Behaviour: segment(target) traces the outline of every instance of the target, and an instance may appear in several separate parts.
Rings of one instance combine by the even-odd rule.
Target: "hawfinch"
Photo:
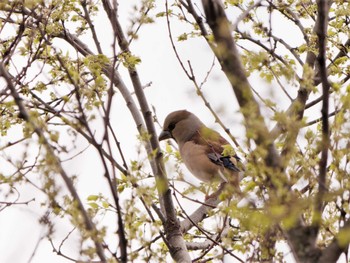
[[[186,166],[192,174],[202,181],[207,182],[211,182],[216,181],[222,183],[226,183],[228,182],[238,187],[240,169],[237,167],[243,167],[238,156],[233,153],[233,149],[225,139],[217,132],[207,127],[193,114],[185,110],[179,110],[169,114],[164,121],[163,130],[159,136],[159,141],[171,138],[177,142],[180,154]]]

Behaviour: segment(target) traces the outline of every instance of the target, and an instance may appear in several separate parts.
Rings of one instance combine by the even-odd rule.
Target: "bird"
[[[234,152],[228,141],[224,138],[216,131],[207,127],[196,115],[186,110],[179,110],[170,113],[164,120],[163,129],[160,134],[158,140],[174,139],[178,145],[179,149],[180,155],[185,165],[192,174],[200,180],[206,183],[219,182],[220,186],[228,183],[239,189],[240,174],[243,170],[244,166],[239,157]]]

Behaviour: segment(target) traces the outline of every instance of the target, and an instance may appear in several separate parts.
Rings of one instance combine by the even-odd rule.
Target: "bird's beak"
[[[172,136],[171,132],[167,131],[162,131],[159,136],[158,139],[160,141],[167,139],[173,138],[172,137]]]

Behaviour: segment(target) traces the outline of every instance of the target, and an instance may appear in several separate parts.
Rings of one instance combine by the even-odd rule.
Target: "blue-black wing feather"
[[[238,162],[241,159],[237,156],[223,156],[220,154],[213,152],[207,154],[208,158],[214,163],[218,165],[220,165],[226,168],[236,172],[240,172],[241,170],[232,162],[231,158],[236,158]]]

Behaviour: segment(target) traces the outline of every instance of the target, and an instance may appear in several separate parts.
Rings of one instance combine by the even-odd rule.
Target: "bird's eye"
[[[175,127],[175,123],[170,123],[168,127],[169,131],[172,131]]]

